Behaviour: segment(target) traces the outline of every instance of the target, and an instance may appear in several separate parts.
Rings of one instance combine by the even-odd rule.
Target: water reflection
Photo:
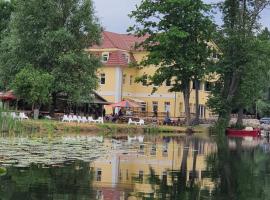
[[[190,200],[270,200],[270,194],[270,145],[266,140],[249,138],[227,138],[221,134],[216,138],[203,138],[192,136],[138,136],[134,137],[122,136],[110,138],[105,138],[96,145],[91,140],[81,136],[75,138],[64,138],[60,140],[76,140],[63,148],[70,153],[65,153],[65,162],[61,165],[53,165],[35,164],[25,167],[6,166],[7,172],[0,177],[0,200],[49,199],[57,200],[68,199],[127,200],[173,199]],[[101,149],[106,149],[107,154],[90,161],[84,159],[87,153],[92,154],[94,148],[97,153]],[[91,143],[84,143],[86,148],[77,148],[77,141],[89,141]],[[6,150],[0,149],[0,165],[1,163],[1,154]],[[2,145],[7,143],[10,150],[10,143],[2,141]],[[73,160],[75,152],[78,159]],[[51,142],[50,144],[58,145],[59,143]],[[74,152],[74,145],[78,150]]]
[[[213,199],[256,200],[270,199],[270,189],[269,185],[270,181],[269,177],[270,167],[270,159],[269,155],[265,154],[265,149],[269,149],[269,143],[263,139],[241,138],[228,139],[224,137],[218,140],[218,151],[210,156],[208,160],[208,166],[214,176],[211,178],[216,181],[216,186],[213,192]]]
[[[128,148],[121,148],[126,143],[125,139],[120,139],[116,141],[105,140],[107,146],[110,146],[112,150],[110,155],[104,158],[96,160],[92,164],[95,174],[93,185],[99,192],[99,198],[102,199],[166,199],[184,198],[189,199],[193,192],[207,191],[209,195],[214,188],[214,184],[208,175],[207,171],[206,156],[210,155],[216,151],[216,144],[208,139],[201,139],[194,137],[166,137],[160,136],[158,137],[152,137],[148,138],[142,143],[135,141],[129,144]],[[117,142],[118,146],[113,145]]]
[[[89,167],[89,163],[84,163],[80,161],[76,161],[78,162],[71,163],[62,168],[45,168],[40,165],[32,165],[31,167],[23,169],[21,168],[9,167],[6,175],[1,177],[0,178],[0,200],[47,200],[82,199],[95,199],[95,193],[92,189],[93,174]]]

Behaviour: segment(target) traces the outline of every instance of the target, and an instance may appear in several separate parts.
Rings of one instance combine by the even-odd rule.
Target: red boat
[[[247,130],[243,129],[241,130],[233,129],[229,129],[229,127],[226,131],[226,133],[228,136],[237,137],[260,137],[261,135],[261,130],[259,128],[251,130]]]

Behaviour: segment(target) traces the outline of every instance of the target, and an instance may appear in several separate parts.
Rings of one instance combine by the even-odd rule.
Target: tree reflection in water
[[[186,137],[184,140],[184,146],[182,155],[181,166],[179,166],[178,170],[168,170],[166,174],[161,177],[156,174],[153,168],[150,168],[150,173],[148,179],[148,181],[152,188],[153,194],[137,194],[138,199],[152,200],[157,199],[205,200],[205,199],[214,200],[270,200],[270,156],[265,153],[262,148],[262,140],[257,146],[256,141],[249,141],[247,146],[245,138],[232,138],[228,139],[224,134],[220,134],[216,139],[217,146],[217,150],[206,157],[207,169],[201,176],[201,181],[205,178],[210,180],[214,183],[215,187],[211,188],[202,187],[201,182],[197,181],[196,170],[197,166],[198,146],[201,141],[195,138]],[[193,147],[192,152],[192,171],[187,174],[188,170],[187,168],[188,156],[191,146]],[[269,147],[269,144],[263,144]],[[236,145],[229,145],[233,143]]]
[[[192,138],[188,136],[184,138],[184,142],[183,144],[181,166],[179,166],[178,170],[169,170],[164,174],[160,177],[157,175],[152,167],[150,167],[150,173],[148,179],[148,183],[151,184],[152,189],[153,193],[149,195],[145,194],[137,194],[138,199],[152,200],[157,199],[165,200],[166,199],[174,199],[189,200],[206,199],[210,199],[210,191],[203,191],[198,180],[197,182],[198,177],[196,169],[197,169],[197,158],[199,147],[199,142],[200,142],[198,138]],[[188,170],[188,162],[189,152],[192,152],[192,171],[187,174]],[[190,149],[191,145],[194,148]]]
[[[85,163],[78,161],[74,162],[76,163],[71,163],[63,167],[55,167],[45,168],[41,166],[37,165],[33,165],[27,169],[13,168],[14,167],[8,168],[7,176],[0,177],[0,200],[30,200],[34,199],[38,200],[71,199],[95,199],[94,197],[95,195],[91,187],[93,178],[93,174],[89,167],[89,163]]]
[[[208,169],[211,171],[212,177],[216,184],[212,199],[220,199],[245,200],[270,200],[270,181],[269,175],[270,169],[270,157],[264,153],[260,145],[244,145],[246,138],[232,138],[228,140],[223,134],[219,134],[219,136],[217,139],[218,151],[209,156],[207,160],[208,165]],[[231,149],[229,143],[231,143],[235,142],[235,147]],[[254,144],[257,141],[253,141]],[[264,144],[268,146],[270,144]],[[252,141],[249,142],[252,144]]]

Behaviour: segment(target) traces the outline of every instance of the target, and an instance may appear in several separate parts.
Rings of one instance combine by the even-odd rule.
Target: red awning
[[[13,91],[8,91],[6,92],[0,92],[0,99],[3,100],[14,100],[18,98],[13,94]]]
[[[113,107],[114,109],[114,107],[129,108],[137,108],[141,107],[141,106],[133,102],[126,100],[113,104],[109,105],[109,107]]]

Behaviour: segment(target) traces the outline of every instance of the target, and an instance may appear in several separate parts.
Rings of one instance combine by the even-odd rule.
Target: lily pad
[[[7,171],[6,168],[2,167],[0,167],[0,176],[4,176],[5,175]]]

